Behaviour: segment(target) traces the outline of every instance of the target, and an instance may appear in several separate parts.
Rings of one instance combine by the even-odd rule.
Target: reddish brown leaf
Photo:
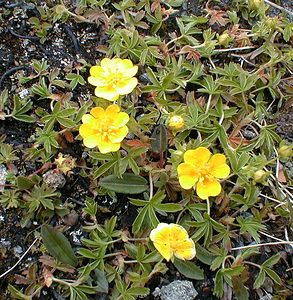
[[[210,25],[214,25],[216,23],[221,26],[225,26],[229,21],[229,19],[224,17],[227,14],[223,11],[219,10],[209,10],[210,18],[209,23]]]
[[[278,172],[278,176],[277,178],[280,183],[287,183],[287,180],[284,172],[284,168],[282,164],[280,164],[279,167]]]

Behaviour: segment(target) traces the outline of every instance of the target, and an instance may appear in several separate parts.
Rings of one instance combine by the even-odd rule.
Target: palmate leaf
[[[76,266],[77,264],[77,257],[76,257],[70,244],[66,237],[60,232],[55,229],[51,226],[47,225],[43,225],[41,231],[41,235],[45,246],[49,253],[55,258],[61,262],[68,264],[72,266]]]
[[[252,217],[244,218],[239,217],[237,218],[236,218],[240,226],[240,233],[242,234],[246,232],[247,232],[252,236],[255,241],[259,243],[260,241],[258,231],[263,230],[265,229],[265,225],[262,224],[256,220]]]

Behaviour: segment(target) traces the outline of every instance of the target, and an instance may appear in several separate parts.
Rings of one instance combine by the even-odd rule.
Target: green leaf
[[[204,278],[204,274],[203,270],[199,267],[193,262],[180,260],[176,258],[175,257],[174,264],[175,266],[180,273],[186,277],[192,279],[199,280],[203,280]]]
[[[280,285],[282,284],[282,280],[281,279],[277,273],[271,269],[266,267],[263,268],[265,272],[276,284]]]
[[[121,179],[113,175],[110,175],[104,178],[100,181],[100,186],[110,191],[117,192],[115,193],[132,194],[138,194],[143,192],[147,190],[148,188],[147,181],[144,177],[128,173],[124,173]]]
[[[268,259],[261,265],[264,267],[269,267],[267,268],[271,267],[277,263],[279,262],[277,261],[279,261],[281,257],[280,253],[278,253],[272,256]]]
[[[69,242],[65,236],[60,232],[55,229],[51,226],[47,225],[43,225],[41,231],[41,235],[45,246],[48,251],[53,257],[62,262],[66,264],[68,264],[72,266],[76,266],[78,261]]]
[[[95,170],[93,174],[94,174],[94,178],[96,179],[98,178],[106,172],[113,166],[116,164],[116,161],[114,160],[107,162],[103,164],[97,169]]]
[[[96,289],[98,292],[107,294],[109,289],[109,287],[107,279],[104,272],[98,269],[95,269],[95,277],[97,284]]]
[[[168,147],[167,138],[167,133],[166,128],[164,125],[160,124],[161,125],[156,126],[153,133],[152,132],[151,141],[151,145],[152,151],[156,153],[160,153],[164,152],[167,148]]]
[[[140,287],[132,287],[127,290],[127,293],[135,296],[144,296],[148,295],[150,290],[148,288]]]
[[[224,292],[224,281],[222,271],[223,270],[219,270],[216,274],[215,279],[214,294],[215,295],[218,297],[222,297]]]
[[[26,177],[24,176],[18,176],[16,180],[17,187],[19,190],[23,190],[30,189],[35,183]]]
[[[254,287],[253,285],[254,289],[256,289],[260,288],[263,284],[265,280],[266,275],[264,270],[262,269],[261,269],[256,279],[255,278]]]
[[[198,243],[195,244],[196,252],[196,257],[203,263],[207,265],[211,265],[215,257],[212,253],[208,251]]]
[[[165,212],[177,212],[181,210],[182,210],[183,207],[180,204],[176,203],[162,203],[164,204],[159,204],[155,205],[155,209],[158,210]]]
[[[31,116],[20,114],[21,115],[15,114],[17,115],[13,115],[12,117],[17,120],[23,122],[31,123],[35,122],[35,118]]]
[[[24,294],[13,286],[9,284],[8,286],[8,290],[13,298],[13,299],[24,300],[32,300],[32,296],[28,296]]]
[[[133,223],[132,228],[133,233],[137,233],[141,228],[146,217],[146,215],[148,211],[148,207],[146,206],[144,207],[140,210],[138,215]]]

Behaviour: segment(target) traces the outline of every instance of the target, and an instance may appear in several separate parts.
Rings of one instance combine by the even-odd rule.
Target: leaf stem
[[[252,262],[247,261],[243,261],[243,264],[246,264],[251,265],[260,269],[261,269],[261,266]]]
[[[280,245],[284,244],[293,245],[293,241],[281,241],[283,242],[279,241],[281,242],[272,242],[259,244],[255,244],[244,246],[239,247],[231,248],[231,250],[242,250],[251,248],[255,248],[265,246],[269,246]]]
[[[205,113],[207,114],[210,108],[212,98],[212,94],[209,94],[207,105]]]
[[[150,191],[149,198],[152,199],[153,197],[153,182],[151,172],[149,172],[149,177]]]
[[[210,215],[210,202],[208,197],[206,201],[207,201],[207,214]]]

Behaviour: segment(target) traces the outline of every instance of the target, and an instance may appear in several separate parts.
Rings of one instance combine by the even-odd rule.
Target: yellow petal
[[[89,114],[86,114],[82,116],[82,122],[85,124],[93,124],[97,121],[96,120],[93,116]]]
[[[197,169],[192,165],[185,163],[181,163],[177,168],[177,170],[179,178],[179,182],[182,188],[187,189],[189,189],[193,187],[197,181],[198,180],[198,176]]]
[[[106,71],[113,69],[113,60],[112,60],[108,58],[103,58],[105,59],[102,59],[101,64],[101,66],[105,72]]]
[[[138,82],[137,78],[129,78],[131,79],[126,79],[121,81],[117,86],[116,88],[117,92],[121,95],[125,95],[131,93],[136,86]]]
[[[209,167],[210,167],[210,171],[212,175],[218,178],[225,178],[229,176],[230,172],[230,167],[224,162],[226,162],[226,158],[225,155],[221,154],[216,154],[212,156],[208,163]]]
[[[169,239],[170,231],[169,224],[165,223],[159,223],[157,227],[151,231],[150,236],[150,240],[154,242],[161,243],[166,243],[167,240],[169,243]]]
[[[127,126],[123,126],[122,128],[118,128],[118,129],[109,134],[108,139],[113,143],[119,143],[125,138],[128,133],[128,129]]]
[[[121,112],[121,114],[120,112],[116,118],[115,118],[113,123],[113,127],[119,127],[117,128],[124,126],[128,123],[129,119],[129,115],[127,113],[123,112]]]
[[[185,260],[190,260],[194,258],[196,254],[195,245],[192,239],[188,238],[188,239],[177,245],[175,252],[174,250],[174,255],[180,259]]]
[[[95,134],[95,130],[88,124],[82,124],[79,129],[79,134],[84,138],[88,136],[94,135]]]
[[[92,108],[90,112],[93,117],[97,119],[102,119],[103,115],[104,117],[105,112],[103,108],[99,107],[94,107],[96,108]]]
[[[163,257],[168,261],[170,261],[170,260],[173,256],[173,251],[170,246],[169,244],[159,244],[154,242],[154,245],[155,247],[162,256]]]
[[[116,104],[113,104],[109,105],[106,109],[106,113],[107,115],[116,114],[120,112],[120,107]]]
[[[187,150],[184,155],[184,162],[191,164],[199,168],[203,166],[209,161],[211,154],[211,153],[207,148],[203,147],[198,147],[197,149],[193,150]]]
[[[103,68],[100,66],[94,66],[90,68],[90,75],[94,77],[99,77],[103,76],[104,72]]]
[[[127,59],[125,59],[115,58],[114,61],[114,63],[120,66],[121,70],[127,70],[133,67],[133,64],[131,60]]]
[[[138,67],[136,66],[131,67],[133,68],[125,69],[125,70],[123,74],[123,77],[130,78],[136,75],[137,71],[138,71]]]
[[[176,247],[176,244],[179,240],[179,243],[188,239],[189,237],[187,232],[185,228],[177,224],[169,224],[170,232],[170,241],[172,246],[175,247]]]
[[[86,136],[83,140],[84,145],[89,148],[93,148],[97,146],[100,140],[100,137],[97,135],[93,135],[89,136]]]
[[[106,80],[102,79],[102,78],[90,76],[89,78],[88,76],[88,81],[91,85],[99,87],[102,87],[106,85],[107,84]]]
[[[98,146],[100,152],[104,154],[105,153],[115,152],[119,150],[120,148],[120,143],[113,143],[107,139],[100,139],[97,146]]]
[[[211,196],[216,196],[220,194],[221,190],[221,186],[219,182],[215,179],[208,179],[210,180],[204,179],[206,180],[201,180],[197,183],[196,188],[197,195],[202,199],[207,199]]]
[[[111,101],[114,101],[118,99],[119,97],[119,93],[114,89],[107,86],[106,87],[102,86],[103,87],[96,87],[95,91],[95,95],[98,97]]]
[[[151,241],[153,241],[155,247],[162,256],[168,261],[173,257],[173,251],[171,247],[170,246],[170,225],[165,223],[159,223],[157,227],[151,231],[150,236]]]

